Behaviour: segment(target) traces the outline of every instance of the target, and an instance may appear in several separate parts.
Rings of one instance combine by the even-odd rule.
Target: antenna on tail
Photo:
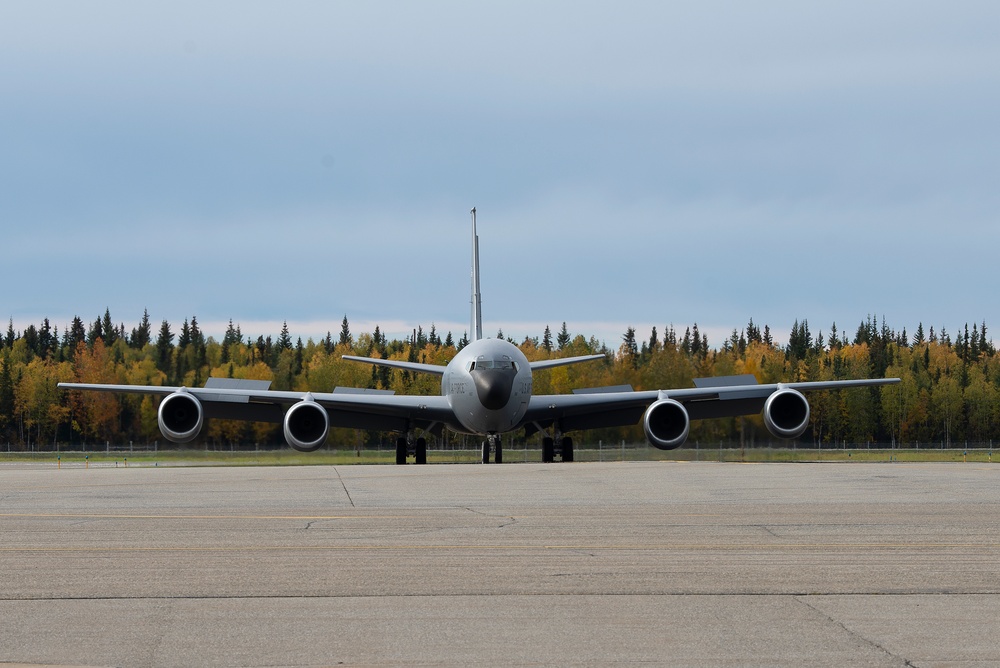
[[[471,208],[472,226],[472,306],[471,329],[470,337],[473,341],[482,339],[482,323],[481,300],[479,272],[479,254],[478,237],[476,229],[476,207]]]

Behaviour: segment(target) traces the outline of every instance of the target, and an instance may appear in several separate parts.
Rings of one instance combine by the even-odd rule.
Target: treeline
[[[799,442],[814,445],[881,443],[939,445],[1000,442],[1000,359],[983,322],[955,333],[919,327],[912,336],[870,316],[850,335],[832,326],[828,334],[812,335],[807,321],[795,322],[786,345],[776,345],[769,327],[751,322],[714,347],[695,324],[680,333],[672,325],[641,337],[630,327],[615,348],[562,327],[516,343],[530,360],[602,353],[605,361],[560,367],[535,373],[534,393],[565,393],[577,388],[627,384],[637,389],[690,387],[696,377],[751,373],[762,383],[900,376],[901,385],[810,394],[811,427]],[[221,340],[205,336],[194,316],[176,328],[165,320],[154,328],[146,311],[134,329],[114,323],[108,311],[87,325],[78,316],[61,332],[47,320],[17,333],[9,323],[0,354],[0,442],[18,450],[57,445],[162,442],[156,419],[157,400],[149,396],[62,391],[55,387],[60,382],[202,386],[210,376],[272,381],[271,389],[327,392],[338,386],[386,389],[409,394],[437,394],[440,390],[438,377],[343,361],[342,354],[445,364],[469,341],[418,327],[409,338],[390,340],[376,327],[374,332],[353,335],[345,315],[340,332],[315,341],[292,337],[286,323],[276,336],[245,336],[232,321]],[[707,446],[721,442],[766,445],[773,441],[758,416],[695,422],[689,439]],[[280,425],[212,420],[199,438],[201,442],[219,445],[282,444]],[[625,428],[598,430],[577,437],[579,442],[643,440],[640,425]],[[378,442],[384,434],[334,429],[328,444],[349,447]]]

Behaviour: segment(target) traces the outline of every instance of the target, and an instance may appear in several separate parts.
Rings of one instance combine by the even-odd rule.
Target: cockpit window
[[[505,359],[495,360],[489,360],[481,357],[472,363],[469,370],[496,369],[516,369],[516,365],[507,357],[505,355]]]

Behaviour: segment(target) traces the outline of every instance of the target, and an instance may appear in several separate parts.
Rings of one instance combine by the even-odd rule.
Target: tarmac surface
[[[243,468],[71,468],[0,465],[0,664],[118,666],[539,665],[647,664],[693,666],[762,665],[983,666],[1000,664],[1000,464],[744,464],[645,462],[633,463]]]

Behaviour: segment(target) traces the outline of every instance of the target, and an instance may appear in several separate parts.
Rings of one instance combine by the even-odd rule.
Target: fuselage
[[[532,392],[532,371],[527,358],[516,346],[502,339],[479,339],[464,347],[447,366],[442,378],[441,392],[448,400],[460,425],[469,434],[493,434],[512,431],[520,425],[525,415]]]

